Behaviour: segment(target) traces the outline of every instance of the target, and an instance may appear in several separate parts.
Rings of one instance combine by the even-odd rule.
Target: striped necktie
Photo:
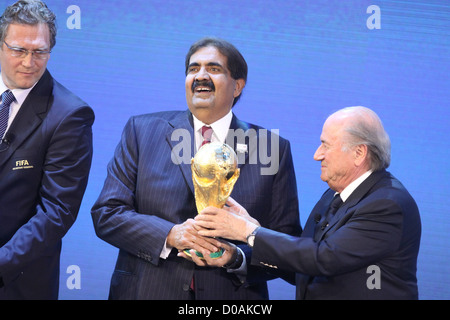
[[[211,127],[207,126],[203,126],[201,129],[202,137],[203,137],[203,141],[201,145],[202,146],[206,144],[211,142],[212,132],[213,134],[213,129]]]
[[[2,102],[0,112],[0,139],[2,139],[4,135],[8,125],[9,113],[10,109],[10,105],[14,100],[15,102],[15,98],[13,94],[10,90],[6,90],[2,95]]]

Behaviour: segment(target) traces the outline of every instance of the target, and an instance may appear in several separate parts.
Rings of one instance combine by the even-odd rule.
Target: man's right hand
[[[180,224],[175,225],[170,231],[167,237],[167,245],[175,248],[181,251],[185,249],[192,249],[209,254],[218,251],[221,243],[213,238],[209,238],[202,236],[198,233],[198,227],[193,219],[189,219],[184,222]]]

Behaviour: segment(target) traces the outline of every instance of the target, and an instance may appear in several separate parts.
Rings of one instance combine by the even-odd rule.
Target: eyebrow
[[[217,66],[223,68],[224,68],[220,63],[216,62],[210,62],[206,65],[210,67],[213,66]],[[200,64],[196,62],[194,62],[188,65],[188,69],[193,66],[200,66]]]

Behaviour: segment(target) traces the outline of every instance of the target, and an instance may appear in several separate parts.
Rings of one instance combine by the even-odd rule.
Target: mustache
[[[195,88],[200,86],[203,87],[207,87],[211,89],[211,91],[215,91],[215,87],[213,82],[210,80],[194,80],[192,86],[192,92],[194,92]]]

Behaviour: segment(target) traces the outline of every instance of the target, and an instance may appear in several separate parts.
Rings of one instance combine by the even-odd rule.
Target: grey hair
[[[344,148],[349,148],[359,145],[366,145],[368,148],[370,167],[374,171],[388,168],[391,160],[391,144],[389,136],[385,130],[381,121],[377,114],[369,108],[359,106],[355,107],[350,107],[342,109],[338,112],[352,113],[352,119],[344,129],[347,134],[346,140],[344,144]]]
[[[56,24],[56,16],[42,1],[36,0],[20,0],[15,3],[7,7],[0,18],[0,39],[2,43],[5,40],[8,28],[10,24],[36,25],[42,23],[48,26],[50,34],[50,50],[56,45],[56,35],[57,31]]]

